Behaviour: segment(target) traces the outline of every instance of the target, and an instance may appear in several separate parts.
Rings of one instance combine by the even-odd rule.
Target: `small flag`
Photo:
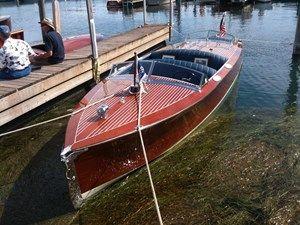
[[[222,37],[224,37],[226,34],[226,29],[224,17],[225,17],[225,13],[224,13],[221,20],[219,30],[219,35],[217,36]]]

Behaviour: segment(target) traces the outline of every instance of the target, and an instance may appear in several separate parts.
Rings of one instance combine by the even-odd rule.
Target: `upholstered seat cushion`
[[[197,85],[201,85],[203,83],[205,76],[202,72],[195,70],[182,66],[176,65],[166,62],[160,62],[156,61],[155,65],[151,74],[154,75],[168,77],[175,79],[180,80]]]
[[[218,55],[208,52],[196,50],[184,49],[167,49],[169,50],[164,50],[151,53],[151,54],[148,59],[162,59],[163,55],[167,55],[174,56],[175,60],[179,60],[193,62],[195,61],[195,58],[203,58],[208,59],[208,63],[207,66],[212,68],[216,70],[220,69],[227,60],[227,58],[222,56]]]
[[[186,61],[180,60],[176,60],[168,58],[163,58],[165,59],[158,59],[154,61],[165,62],[166,62],[170,64],[181,66],[188,68],[204,73],[209,78],[215,74],[216,72],[216,70],[207,66],[197,63]]]

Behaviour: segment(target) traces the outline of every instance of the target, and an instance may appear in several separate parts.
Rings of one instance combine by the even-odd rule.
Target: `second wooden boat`
[[[148,6],[156,6],[161,5],[170,4],[170,0],[148,0],[146,1]]]

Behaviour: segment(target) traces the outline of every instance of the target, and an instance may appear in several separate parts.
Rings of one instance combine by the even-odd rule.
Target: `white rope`
[[[143,151],[143,153],[145,161],[148,174],[152,191],[153,196],[157,213],[160,225],[163,225],[163,223],[159,207],[155,191],[153,183],[150,169],[147,157],[146,150],[144,144],[143,138],[141,130],[141,123],[140,125],[141,119],[142,99],[142,92],[141,90],[139,94],[138,111],[138,124],[137,129],[139,133],[140,138]]]
[[[0,134],[0,138],[1,137],[11,134],[21,131],[29,129],[35,127],[52,122],[74,115],[88,108],[105,100],[114,96],[114,94],[113,94],[91,104],[87,105],[84,107],[78,110],[71,113],[67,114],[51,119],[38,123],[21,128],[11,131],[3,133]]]

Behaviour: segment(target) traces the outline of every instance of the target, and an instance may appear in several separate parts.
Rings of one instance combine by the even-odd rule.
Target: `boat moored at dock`
[[[263,3],[268,3],[272,1],[270,0],[255,0],[258,2]]]
[[[107,3],[107,8],[118,8],[122,7],[122,0],[108,0]]]
[[[161,5],[170,4],[170,0],[148,0],[146,1],[148,6],[156,6]]]
[[[127,174],[145,165],[138,129],[140,129],[144,138],[144,142],[149,161],[156,159],[181,140],[206,120],[213,111],[220,105],[231,89],[238,77],[242,61],[242,45],[232,36],[218,37],[216,32],[210,31],[206,40],[187,41],[173,46],[173,48],[154,52],[135,63],[130,61],[113,67],[111,74],[104,82],[97,85],[80,101],[68,123],[65,140],[65,147],[61,153],[62,160],[66,163],[71,197],[75,206],[79,206],[83,199]],[[137,94],[132,91],[133,77],[138,75],[137,69],[147,77],[140,83],[141,93]]]
[[[250,1],[247,0],[230,0],[230,3],[235,4],[245,4]]]

